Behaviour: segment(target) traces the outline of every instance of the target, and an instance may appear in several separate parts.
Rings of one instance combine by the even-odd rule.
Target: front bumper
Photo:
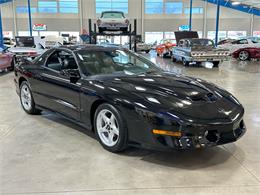
[[[228,56],[223,57],[217,56],[194,56],[190,57],[189,61],[194,62],[212,62],[219,61],[221,62],[229,60],[230,57]]]
[[[161,135],[153,134],[151,129],[149,132],[150,135],[146,134],[146,142],[141,142],[140,147],[148,149],[163,151],[170,151],[174,149],[177,150],[191,150],[195,149],[211,147],[225,144],[234,142],[241,138],[246,132],[246,128],[242,118],[232,123],[226,124],[219,124],[213,125],[215,124],[196,126],[190,125],[184,126],[180,126],[179,131],[183,134],[179,137],[177,137],[166,135]],[[159,129],[158,127],[155,128]]]

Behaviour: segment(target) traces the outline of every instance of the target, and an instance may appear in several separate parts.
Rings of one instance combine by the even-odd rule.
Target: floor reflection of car
[[[128,50],[112,47],[92,45],[84,45],[80,46],[62,47],[50,49],[35,61],[22,63],[15,67],[15,82],[17,93],[19,94],[22,107],[27,114],[36,114],[44,110],[50,110],[63,115],[77,123],[95,132],[97,139],[104,148],[112,152],[119,152],[130,146],[162,150],[203,148],[235,142],[245,134],[246,128],[243,120],[244,108],[234,96],[220,87],[206,81],[162,71],[158,66],[142,56]]]
[[[157,56],[163,56],[161,57],[171,56],[172,54],[172,48],[176,46],[177,44],[176,45],[176,40],[174,39],[162,39],[159,44],[156,48]]]
[[[13,55],[10,53],[6,51],[8,50],[4,50],[0,48],[0,71],[7,70],[13,70],[14,68],[14,66]]]
[[[100,17],[97,21],[97,25],[100,33],[102,33],[105,31],[121,31],[126,32],[128,31],[129,21],[125,16],[123,12],[117,11],[104,11],[106,12],[102,12]]]

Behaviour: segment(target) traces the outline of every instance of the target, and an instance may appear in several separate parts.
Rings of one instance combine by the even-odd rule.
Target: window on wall
[[[157,43],[159,43],[164,36],[164,33],[162,32],[145,32],[145,42],[148,43],[152,43],[152,44],[156,42]]]
[[[78,0],[59,0],[59,12],[62,13],[72,13],[77,14],[79,12],[78,9]]]
[[[164,38],[169,39],[175,39],[175,35],[174,32],[164,32]]]
[[[193,7],[192,10],[192,14],[203,14],[204,9],[202,8],[204,7]],[[188,7],[184,9],[184,13],[186,14],[190,14],[190,8]]]
[[[56,13],[58,12],[57,5],[57,1],[45,1],[41,0],[41,1],[39,0],[38,3],[38,9],[40,13]]]
[[[163,12],[163,6],[164,8],[163,0],[145,0],[145,13],[148,14],[162,14]]]
[[[247,32],[245,31],[228,31],[228,38],[235,39],[242,38],[246,36],[247,36]]]
[[[128,13],[128,0],[96,0],[96,13],[100,13],[104,11],[121,11],[125,13]]]
[[[219,31],[218,34],[218,41],[222,40],[227,38],[227,32],[225,31]],[[208,33],[207,38],[210,39],[215,40],[216,35],[216,31],[208,31]]]
[[[28,13],[28,7],[26,6],[18,6],[17,8],[16,6],[16,11],[18,14],[21,13]],[[37,8],[35,7],[31,7],[31,13],[36,13],[37,12]]]
[[[171,0],[166,0],[165,5],[165,13],[168,14],[182,14],[183,12],[183,2],[174,2]]]

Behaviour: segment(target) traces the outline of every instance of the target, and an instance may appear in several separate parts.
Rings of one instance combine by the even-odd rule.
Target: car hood
[[[217,121],[218,120],[229,122],[234,120],[241,114],[243,114],[243,107],[232,95],[214,85],[207,82],[192,78],[173,74],[164,73],[162,74],[150,74],[146,75],[117,77],[115,78],[109,79],[104,82],[101,81],[106,87],[114,89],[123,97],[142,109],[147,109],[158,113],[167,113],[171,115],[183,117],[187,119],[200,121],[209,120]]]

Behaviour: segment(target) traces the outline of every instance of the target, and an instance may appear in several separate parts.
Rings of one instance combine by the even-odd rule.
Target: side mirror
[[[61,70],[60,74],[64,76],[69,78],[71,83],[75,83],[81,78],[79,70],[75,69],[63,69],[65,70]]]

